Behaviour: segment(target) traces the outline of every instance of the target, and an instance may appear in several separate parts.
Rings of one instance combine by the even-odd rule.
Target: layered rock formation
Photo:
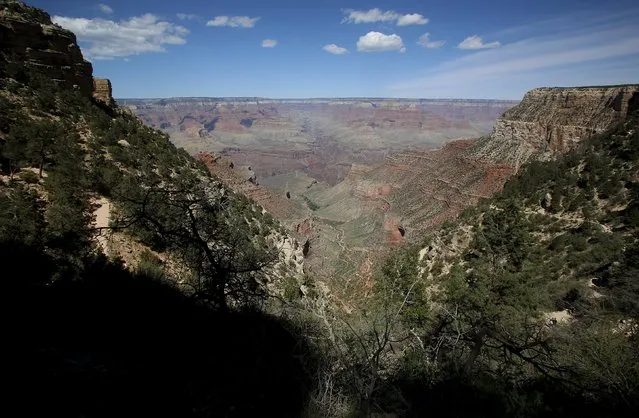
[[[387,159],[384,163],[360,176],[359,183],[365,183],[370,188],[390,187],[392,191],[385,197],[392,209],[391,214],[403,220],[404,224],[414,231],[419,231],[454,217],[464,208],[477,202],[478,198],[487,197],[500,190],[507,179],[525,162],[532,158],[549,158],[566,152],[576,143],[609,128],[619,121],[624,119],[639,94],[639,84],[624,86],[563,88],[540,88],[528,92],[520,104],[508,110],[498,119],[490,136],[468,141],[454,141],[437,151],[400,153]]]
[[[342,261],[343,265],[334,274],[346,273],[365,280],[359,271],[388,247],[404,242],[420,242],[429,229],[457,216],[461,210],[501,190],[506,180],[518,170],[519,165],[532,158],[549,158],[567,151],[575,143],[610,127],[625,116],[629,109],[639,104],[639,89],[635,86],[558,89],[537,89],[527,94],[522,103],[507,112],[497,121],[493,134],[479,139],[458,140],[449,143],[440,149],[429,151],[407,151],[388,156],[382,163],[374,165],[353,164],[346,178],[336,186],[315,185],[309,188],[296,186],[291,178],[279,182],[294,191],[292,201],[300,194],[319,207],[313,214],[314,252],[309,261],[310,266],[321,263],[321,256],[327,256]]]
[[[238,161],[249,162],[261,178],[300,170],[321,181],[335,184],[343,179],[353,163],[369,164],[383,160],[386,156],[409,149],[434,149],[449,141],[489,133],[497,117],[516,102],[508,101],[474,100],[353,99],[286,99],[278,100],[247,98],[175,98],[171,99],[124,99],[117,101],[122,105],[128,107],[150,125],[167,131],[175,143],[193,154],[203,151],[228,154]]]
[[[48,14],[37,9],[26,6],[18,1],[0,1],[0,49],[6,69],[26,67],[34,72],[39,73],[55,82],[63,83],[69,87],[78,89],[89,98],[93,90],[92,67],[91,63],[84,60],[73,33],[53,24]]]
[[[628,112],[628,104],[633,95],[639,91],[639,85],[561,88],[538,88],[528,92],[520,104],[505,112],[495,124],[491,138],[493,142],[514,143],[518,146],[520,154],[517,165],[535,153],[544,158],[563,153],[570,149],[573,144],[605,130],[614,123],[625,118]]]
[[[97,100],[109,106],[114,106],[115,102],[112,95],[112,88],[110,80],[106,79],[98,78],[93,78],[93,97]]]

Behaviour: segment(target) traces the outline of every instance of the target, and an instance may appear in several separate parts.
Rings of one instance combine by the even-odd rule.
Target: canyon
[[[466,100],[339,99],[277,100],[255,98],[175,98],[171,99],[119,99],[118,103],[132,110],[149,125],[163,130],[170,134],[173,142],[193,154],[208,152],[229,156],[242,165],[251,165],[259,179],[299,171],[332,185],[344,180],[353,163],[368,164],[381,161],[387,156],[406,150],[424,150],[438,148],[445,143],[455,139],[476,137],[489,132],[498,116],[517,102],[510,101]]]
[[[176,145],[201,158],[215,174],[228,184],[254,199],[275,216],[307,246],[306,267],[325,279],[351,277],[353,283],[370,283],[371,267],[378,254],[404,242],[416,233],[414,227],[437,224],[441,216],[428,219],[429,213],[421,212],[413,222],[399,208],[405,203],[400,191],[411,182],[419,185],[410,199],[426,192],[419,187],[431,187],[439,169],[448,165],[458,152],[470,145],[469,140],[489,133],[498,117],[518,102],[498,100],[427,100],[366,98],[314,99],[209,98],[174,98],[170,99],[117,99],[118,104],[129,109],[149,125],[166,131]],[[413,178],[416,167],[429,167],[435,170],[422,181]],[[488,194],[495,189],[491,177],[483,187]],[[450,201],[449,205],[459,210],[463,202]]]
[[[500,191],[506,181],[529,159],[546,159],[564,153],[581,140],[606,129],[626,116],[630,100],[638,94],[639,85],[575,88],[541,88],[530,91],[520,103],[504,101],[363,99],[272,100],[264,99],[214,99],[198,98],[117,100],[148,123],[169,133],[173,142],[199,157],[223,181],[260,203],[305,244],[306,269],[327,282],[344,305],[368,293],[374,280],[374,266],[389,250],[405,243],[420,243],[429,230],[455,217],[465,208]]]
[[[222,181],[255,200],[274,216],[303,243],[308,271],[340,284],[346,294],[356,297],[371,285],[373,267],[385,252],[405,243],[419,243],[431,228],[456,217],[461,210],[501,190],[505,181],[530,159],[547,159],[563,153],[582,140],[604,130],[627,115],[631,101],[639,89],[638,85],[567,88],[538,88],[527,93],[521,101],[355,98],[331,99],[196,98],[148,99],[118,99],[117,104],[134,112],[150,126],[166,131],[174,143],[200,158]],[[0,43],[2,47],[3,73],[20,79],[22,66],[54,83],[73,88],[107,106],[115,105],[109,80],[93,78],[91,63],[83,58],[74,35],[51,23],[47,13],[34,9],[25,10],[15,2],[8,2],[0,12]]]

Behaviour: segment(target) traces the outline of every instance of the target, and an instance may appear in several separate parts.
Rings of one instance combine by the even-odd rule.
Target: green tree
[[[26,157],[39,168],[39,177],[42,178],[44,166],[53,155],[55,151],[54,146],[56,141],[64,135],[65,130],[63,126],[51,120],[45,121],[34,121],[29,133],[30,137],[26,142],[26,150],[25,148]]]
[[[115,227],[130,229],[155,248],[164,251],[169,251],[179,257],[192,271],[194,278],[191,283],[196,296],[213,304],[224,310],[228,309],[230,303],[250,303],[265,296],[263,270],[277,260],[277,251],[261,237],[252,235],[247,220],[247,213],[236,206],[244,201],[237,196],[228,196],[213,183],[204,182],[196,175],[184,173],[172,186],[142,188],[137,185],[135,178],[131,178],[114,194],[115,198],[123,202],[121,215]]]
[[[4,187],[0,187],[0,241],[5,242],[20,242],[30,246],[40,247],[43,242],[43,234],[45,226],[45,222],[43,213],[44,203],[34,191],[29,190],[18,184],[14,184],[12,188]]]
[[[477,228],[465,261],[456,263],[448,274],[441,279],[442,291],[437,299],[442,305],[436,328],[431,336],[438,348],[437,356],[443,361],[448,361],[468,373],[483,368],[508,370],[522,373],[528,368],[548,373],[560,371],[551,358],[551,352],[546,336],[540,331],[543,326],[538,319],[543,297],[536,265],[527,262],[531,242],[522,210],[511,202],[505,202],[504,207],[491,209],[484,213],[482,223]]]

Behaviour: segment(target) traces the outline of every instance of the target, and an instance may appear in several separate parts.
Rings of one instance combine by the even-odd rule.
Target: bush
[[[152,279],[159,280],[165,278],[165,268],[162,262],[159,258],[149,251],[145,249],[140,255],[140,259],[137,268],[137,272],[141,275]]]
[[[34,173],[33,171],[27,170],[22,170],[19,175],[20,179],[29,184],[35,184],[39,182],[39,178],[38,174]]]

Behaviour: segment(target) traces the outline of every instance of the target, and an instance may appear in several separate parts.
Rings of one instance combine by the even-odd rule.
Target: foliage
[[[555,161],[532,162],[508,182],[502,192],[463,212],[457,221],[446,224],[429,239],[429,245],[469,242],[454,255],[429,259],[430,268],[424,268],[425,261],[417,262],[416,248],[404,248],[390,255],[375,282],[375,295],[364,317],[346,318],[344,327],[333,324],[330,334],[336,359],[343,369],[339,382],[360,411],[392,412],[404,416],[557,416],[631,416],[638,406],[639,382],[637,335],[639,254],[637,236],[638,118],[635,113],[613,129],[584,142],[580,147]],[[570,317],[567,323],[553,319],[555,309]],[[339,347],[351,347],[347,357]],[[450,402],[450,398],[459,399],[459,405]]]
[[[193,281],[187,284],[192,292],[215,306],[224,308],[229,304],[253,303],[265,296],[263,269],[274,262],[276,250],[266,238],[277,225],[271,216],[255,209],[255,205],[243,197],[223,191],[221,184],[183,150],[176,149],[165,134],[146,127],[130,113],[104,107],[51,82],[36,71],[24,67],[19,70],[17,96],[0,95],[0,107],[5,110],[0,121],[0,162],[3,172],[12,176],[17,172],[21,179],[37,184],[30,169],[35,168],[43,179],[37,191],[48,202],[38,209],[46,221],[41,236],[47,252],[61,269],[55,277],[74,271],[78,275],[84,260],[93,249],[92,211],[89,198],[96,193],[110,198],[118,214],[114,227],[132,235],[155,250],[170,252],[192,270]],[[143,260],[143,267],[157,276],[150,260]],[[23,106],[16,106],[15,97],[20,97]],[[9,199],[8,204],[17,205],[22,201]],[[252,232],[259,229],[261,237],[254,237]],[[7,195],[12,195],[14,186],[10,186]]]
[[[312,211],[316,211],[320,209],[321,208],[320,205],[319,205],[311,200],[307,197],[303,195],[302,196],[310,210]]]

